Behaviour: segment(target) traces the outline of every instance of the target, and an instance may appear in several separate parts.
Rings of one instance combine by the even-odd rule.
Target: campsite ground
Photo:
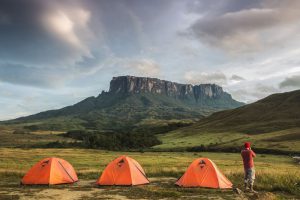
[[[242,189],[243,170],[241,160],[239,154],[223,153],[196,153],[174,152],[113,152],[96,150],[78,149],[30,149],[0,148],[0,199],[200,199],[295,199],[300,199],[300,174],[299,165],[294,162],[293,159],[287,156],[265,155],[258,155],[256,162],[257,179],[256,180],[256,188],[260,193],[257,195],[247,193],[237,194],[230,190],[221,190],[190,188],[180,188],[173,185],[177,178],[181,176],[188,166],[195,158],[202,157],[208,157],[213,160],[229,179],[233,182],[234,186]],[[21,187],[19,184],[21,178],[24,174],[31,166],[42,158],[53,156],[60,157],[70,162],[74,167],[78,174],[80,182],[72,185],[46,186],[31,186]],[[94,184],[101,172],[110,161],[121,154],[125,154],[130,156],[137,160],[143,167],[151,182],[149,185],[133,187],[98,187]]]

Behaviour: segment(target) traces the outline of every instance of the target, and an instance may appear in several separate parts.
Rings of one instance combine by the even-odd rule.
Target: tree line
[[[118,132],[111,132],[105,133],[97,131],[75,130],[71,130],[73,131],[68,131],[64,136],[81,141],[81,146],[88,148],[100,149],[113,150],[118,150],[141,149],[148,148],[155,145],[162,144],[153,134],[145,133]]]

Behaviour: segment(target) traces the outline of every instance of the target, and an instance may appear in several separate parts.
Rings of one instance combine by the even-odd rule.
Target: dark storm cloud
[[[87,50],[78,43],[77,45],[76,37],[79,37],[82,33],[81,27],[74,23],[76,13],[71,13],[78,9],[75,5],[66,0],[63,4],[58,5],[56,1],[22,0],[23,1],[11,0],[5,0],[0,2],[0,13],[1,18],[0,29],[0,55],[1,61],[7,62],[22,63],[33,65],[49,65],[53,64],[58,65],[75,62],[74,60],[79,59],[82,55],[87,54]],[[72,31],[78,31],[79,32],[72,36]],[[68,31],[68,25],[73,26]],[[60,23],[70,23],[68,24],[58,24]],[[68,33],[70,37],[68,41]],[[77,10],[79,12],[82,10]]]
[[[168,8],[171,3],[158,1],[106,1],[88,0],[90,1],[70,0],[61,1],[55,0],[50,1],[30,0],[5,0],[0,2],[0,57],[2,62],[16,63],[20,63],[28,65],[48,66],[55,67],[62,66],[66,67],[78,63],[91,63],[99,62],[104,56],[111,55],[121,57],[125,57],[138,54],[143,50],[143,46],[146,39],[145,32],[157,31],[157,25],[162,20],[161,16],[167,12]]]
[[[225,1],[213,1],[205,6],[201,0],[199,6],[195,6],[193,12],[199,12],[200,17],[190,26],[187,32],[204,43],[209,45],[227,50],[231,52],[254,52],[261,49],[275,45],[283,45],[290,36],[298,32],[298,28],[297,24],[299,20],[300,15],[299,11],[300,5],[299,1],[292,0],[284,1],[271,1],[267,0],[259,1],[247,1],[229,0]],[[288,28],[285,28],[290,25],[295,25]],[[200,12],[204,10],[204,14]]]
[[[143,50],[147,41],[147,34],[151,34],[157,32],[158,26],[164,20],[163,18],[172,3],[157,1],[108,1],[88,0],[90,1],[70,0],[61,1],[57,0],[45,1],[37,0],[5,0],[0,2],[0,65],[1,69],[0,81],[23,85],[35,85],[38,87],[51,87],[55,85],[51,79],[56,76],[64,76],[66,81],[68,77],[73,77],[95,72],[99,68],[106,62],[108,58],[126,59],[132,56],[139,56]],[[58,79],[58,82],[63,81],[63,79]]]
[[[286,79],[282,81],[279,85],[280,88],[287,88],[289,87],[294,88],[298,88],[299,90],[300,86],[300,75],[295,75],[290,77],[284,78]]]

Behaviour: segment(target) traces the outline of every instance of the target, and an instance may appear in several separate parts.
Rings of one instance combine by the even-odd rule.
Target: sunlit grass
[[[212,145],[216,145],[219,147],[238,147],[242,145],[246,141],[251,141],[254,147],[259,147],[259,148],[280,150],[294,152],[300,152],[300,129],[296,128],[284,130],[265,133],[248,135],[244,133],[236,132],[230,132],[224,131],[216,132],[212,132],[201,130],[196,129],[195,127],[191,126],[169,132],[169,133],[157,135],[162,142],[162,144],[155,146],[154,149],[170,149],[183,148],[203,145],[205,146]],[[289,137],[293,136],[293,138]]]
[[[11,185],[17,185],[22,177],[31,166],[44,157],[49,157],[53,156],[62,158],[70,162],[78,173],[79,179],[85,179],[96,180],[109,162],[120,155],[125,154],[130,156],[137,160],[143,167],[146,173],[149,178],[156,177],[172,177],[176,179],[180,177],[185,171],[190,163],[195,159],[199,157],[207,157],[214,161],[224,174],[233,182],[234,186],[242,188],[243,184],[243,169],[240,155],[231,153],[212,153],[204,152],[198,153],[176,152],[147,152],[143,153],[137,152],[116,152],[95,150],[77,149],[20,149],[0,148],[0,185],[3,186],[8,183]],[[296,195],[300,195],[299,187],[300,181],[300,168],[291,158],[286,156],[264,155],[258,155],[255,160],[257,176],[255,184],[257,190],[273,192],[283,192]]]

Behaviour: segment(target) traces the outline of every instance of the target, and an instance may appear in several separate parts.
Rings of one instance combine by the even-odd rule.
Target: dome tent
[[[33,166],[25,175],[21,180],[21,184],[25,185],[42,184],[50,185],[54,184],[58,184],[73,183],[78,181],[78,178],[76,173],[74,169],[71,164],[64,160],[59,158],[55,158],[53,157],[51,158],[46,158],[40,161]]]
[[[96,183],[99,185],[135,185],[148,184],[149,182],[142,167],[141,166],[137,161],[127,156],[120,156],[108,164],[102,174],[99,178]]]
[[[232,188],[232,184],[222,173],[217,167],[214,162],[207,158],[198,158],[192,162],[182,177],[178,179],[178,180],[175,184],[182,187],[197,187],[218,188],[222,188],[220,189],[228,188]]]

